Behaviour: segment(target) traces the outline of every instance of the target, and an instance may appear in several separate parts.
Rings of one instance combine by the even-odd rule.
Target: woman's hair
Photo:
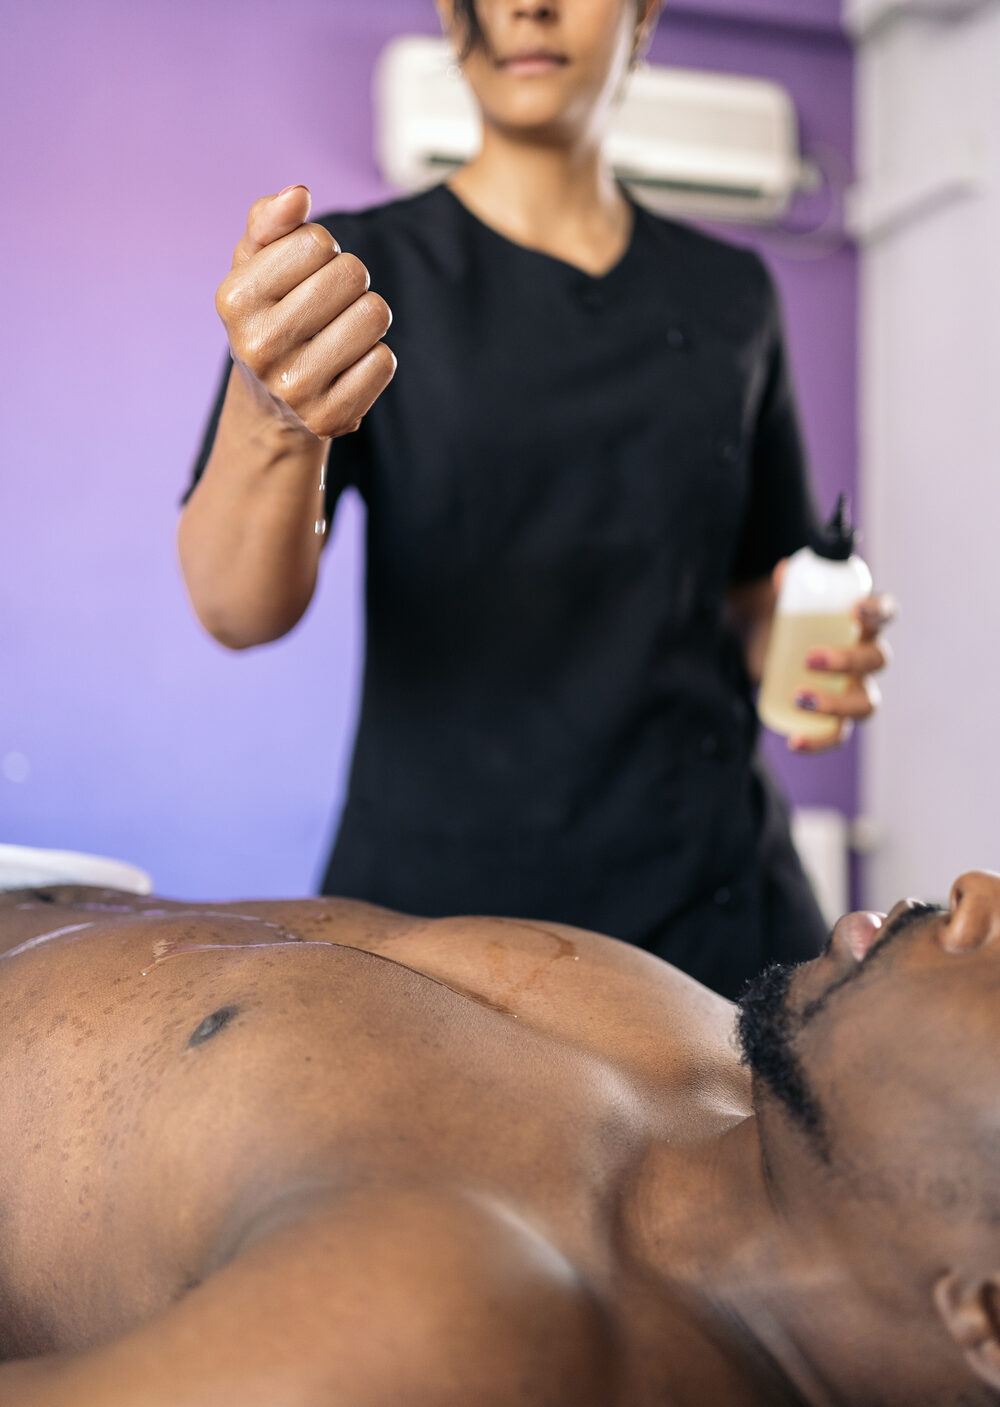
[[[476,12],[475,0],[454,0],[454,13],[462,36],[459,51],[459,58],[463,60],[479,45],[485,43],[485,37]]]

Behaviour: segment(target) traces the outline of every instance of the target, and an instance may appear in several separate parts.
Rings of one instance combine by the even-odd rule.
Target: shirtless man
[[[0,1401],[3,1407],[768,1407],[784,1404],[947,1407],[1000,1401],[1000,1040],[1000,878],[977,872],[957,880],[949,911],[902,904],[886,920],[856,913],[840,921],[820,959],[761,979],[742,1006],[742,1035],[753,1078],[737,1054],[732,1006],[636,948],[555,925],[464,919],[424,922],[347,901],[181,905],[80,888],[0,896]]]

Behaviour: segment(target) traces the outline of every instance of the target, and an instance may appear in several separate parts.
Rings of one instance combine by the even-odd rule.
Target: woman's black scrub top
[[[815,525],[772,282],[757,256],[636,208],[631,242],[619,263],[599,278],[498,235],[443,186],[377,208],[322,218],[343,249],[359,256],[394,315],[387,341],[399,358],[396,376],[355,433],[331,443],[328,514],[345,486],[354,485],[367,505],[367,629],[363,695],[347,798],[323,889],[423,915],[481,913],[560,921],[601,931],[652,950],[728,994],[769,961],[812,957],[823,935],[818,912],[790,845],[783,807],[755,757],[757,727],[748,677],[722,609],[729,585],[767,575],[777,560],[814,538]],[[194,473],[197,479],[212,447],[214,417]]]

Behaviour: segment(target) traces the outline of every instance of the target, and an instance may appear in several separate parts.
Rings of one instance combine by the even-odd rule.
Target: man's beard
[[[756,1082],[764,1086],[808,1137],[825,1162],[828,1158],[824,1113],[793,1048],[794,1039],[801,1027],[800,1019],[789,1010],[788,997],[790,980],[795,969],[791,966],[773,965],[747,984],[739,1001],[738,1032],[742,1053],[742,1062],[750,1068]]]

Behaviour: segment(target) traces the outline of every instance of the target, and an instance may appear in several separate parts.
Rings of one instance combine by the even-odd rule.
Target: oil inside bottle
[[[779,613],[775,616],[758,704],[758,713],[767,727],[784,736],[797,736],[818,742],[833,740],[839,727],[837,718],[801,709],[795,705],[796,695],[802,691],[838,694],[847,690],[848,675],[808,669],[805,660],[810,651],[820,647],[849,648],[857,642],[861,628],[854,617],[846,613]]]

